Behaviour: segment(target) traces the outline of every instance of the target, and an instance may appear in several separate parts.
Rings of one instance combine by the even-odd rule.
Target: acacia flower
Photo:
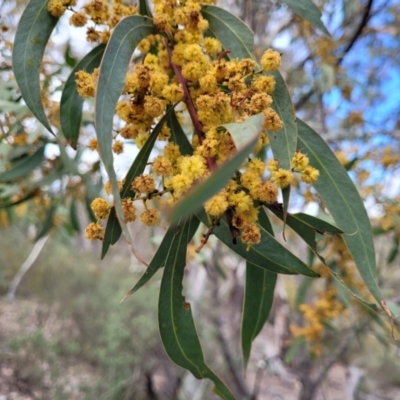
[[[64,13],[66,11],[66,7],[61,0],[50,0],[47,7],[48,10],[51,15],[56,18],[60,18]]]
[[[257,187],[255,194],[256,199],[260,201],[268,204],[272,204],[276,202],[278,197],[278,190],[277,186],[273,183],[266,181],[267,182],[262,182],[262,184],[261,185]]]
[[[315,182],[318,178],[320,174],[318,170],[312,167],[306,167],[302,172],[301,176],[301,180],[304,182],[311,184]]]
[[[77,88],[79,95],[85,98],[90,97],[94,97],[96,88],[94,80],[92,75],[82,70],[75,73]]]
[[[192,180],[198,179],[203,176],[207,169],[205,159],[201,156],[196,154],[192,156],[186,156],[181,158],[179,163],[179,167],[182,173],[187,176]]]
[[[89,141],[88,146],[87,146],[90,150],[94,151],[98,150],[98,142],[96,138],[91,138]]]
[[[301,172],[308,166],[309,162],[309,158],[305,155],[300,152],[301,151],[296,151],[295,155],[293,156],[291,161],[292,167],[292,168],[298,172]]]
[[[141,213],[140,218],[143,224],[147,226],[155,226],[159,224],[160,219],[160,215],[158,210],[156,209],[149,209]]]
[[[291,184],[293,178],[293,174],[290,171],[280,168],[278,170],[271,173],[271,181],[277,183],[281,188],[285,188]]]
[[[104,230],[102,226],[98,223],[90,223],[85,230],[85,237],[89,240],[103,240],[104,236]]]
[[[75,12],[70,18],[69,23],[74,26],[77,27],[83,27],[87,22],[87,17],[84,13],[80,12]]]
[[[126,198],[122,199],[121,204],[124,216],[126,222],[131,222],[135,221],[136,217],[136,208],[133,204],[133,200],[130,198]]]
[[[248,171],[251,171],[255,173],[259,176],[261,177],[263,174],[265,170],[265,165],[263,161],[261,159],[257,158],[252,158],[254,159],[250,160],[248,167]]]
[[[258,92],[264,92],[268,94],[272,94],[274,92],[276,84],[275,80],[273,76],[266,76],[262,75],[264,76],[256,77],[254,78],[251,85],[252,85],[252,89]]]
[[[152,168],[155,174],[159,176],[167,175],[171,175],[173,171],[172,164],[170,160],[164,156],[160,155],[160,156],[156,157],[153,162],[152,164]]]
[[[266,129],[274,132],[279,130],[283,127],[283,123],[278,114],[273,109],[269,107],[262,111],[265,117],[263,127]]]
[[[124,149],[124,145],[121,141],[117,140],[113,143],[112,148],[112,150],[115,154],[119,154],[123,153]]]
[[[245,225],[241,233],[241,239],[244,244],[248,244],[246,250],[248,251],[253,244],[258,244],[261,240],[261,235],[259,227],[255,224],[248,224],[250,225]]]
[[[155,191],[156,187],[155,182],[153,177],[149,175],[142,175],[135,178],[131,186],[132,190],[138,193],[151,193]]]
[[[111,207],[105,199],[101,198],[97,198],[92,201],[91,205],[91,209],[92,209],[97,219],[104,219],[108,218],[110,211]]]
[[[265,71],[274,71],[278,69],[281,64],[281,57],[279,53],[278,52],[271,49],[268,49],[263,55],[261,59],[261,65]]]
[[[228,209],[229,205],[229,204],[226,197],[226,193],[224,190],[223,192],[218,194],[214,196],[204,203],[204,207],[206,212],[210,215],[212,216],[216,216],[216,217],[221,215]]]

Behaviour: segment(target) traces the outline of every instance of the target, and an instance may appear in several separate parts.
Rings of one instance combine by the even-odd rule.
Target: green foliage
[[[172,239],[170,247],[165,263],[165,270],[163,276],[160,290],[159,305],[159,324],[161,337],[165,348],[168,354],[174,362],[192,372],[197,379],[208,378],[214,382],[215,386],[214,391],[224,399],[230,400],[235,398],[231,392],[221,380],[205,363],[200,343],[197,334],[192,315],[190,304],[186,302],[182,294],[182,282],[184,273],[186,254],[186,248],[197,228],[196,218],[192,217],[181,222],[178,230]]]
[[[25,176],[39,165],[41,164],[44,158],[44,146],[40,146],[32,155],[25,154],[20,156],[18,161],[12,164],[11,168],[5,172],[0,174],[0,181],[7,182],[11,182],[17,179]]]
[[[261,226],[261,240],[257,247],[253,245],[248,251],[245,244],[239,241],[235,242],[232,241],[232,234],[227,221],[221,220],[219,226],[216,226],[213,230],[214,235],[221,241],[244,259],[257,266],[272,272],[286,274],[301,274],[312,277],[320,276],[313,271],[301,260],[279,242],[265,226]],[[197,214],[200,220],[207,226],[210,226],[204,211]],[[260,215],[263,215],[262,210]],[[264,214],[266,219],[268,217]]]
[[[186,245],[189,243],[199,226],[199,221],[193,217],[189,222],[180,222],[174,226],[170,226],[157,250],[157,251],[153,257],[151,262],[139,280],[131,290],[126,294],[128,296],[134,293],[138,290],[152,278],[158,270],[166,265],[170,252],[174,253],[175,247],[174,243],[176,236],[181,234],[181,230],[188,225],[188,235],[189,239]]]
[[[60,122],[62,131],[66,139],[71,146],[76,149],[78,139],[81,125],[82,115],[83,98],[78,93],[75,78],[75,73],[81,70],[84,70],[89,73],[99,66],[105,49],[105,45],[99,45],[91,51],[74,67],[65,84],[60,103]]]
[[[247,366],[249,360],[252,342],[260,332],[268,318],[273,302],[273,297],[277,276],[277,274],[261,268],[247,262],[246,267],[245,290],[241,333],[242,349],[245,366]]]
[[[196,378],[207,378],[214,382],[216,393],[223,399],[235,399],[234,394],[206,364],[196,330],[190,306],[182,295],[187,248],[201,221],[207,227],[200,248],[205,245],[209,236],[214,235],[247,262],[246,275],[246,288],[242,322],[242,350],[246,365],[249,359],[252,343],[267,319],[271,308],[277,274],[299,274],[316,279],[320,275],[275,238],[265,206],[291,227],[317,255],[316,233],[342,234],[361,276],[375,299],[381,304],[382,298],[376,283],[376,266],[370,223],[362,201],[353,183],[324,140],[305,123],[296,119],[288,89],[280,73],[258,66],[242,80],[247,91],[242,102],[253,93],[248,81],[258,74],[275,78],[276,87],[272,94],[272,106],[283,125],[266,129],[264,113],[248,113],[245,118],[238,117],[238,122],[216,124],[215,133],[228,135],[236,149],[224,163],[208,155],[203,157],[208,169],[208,176],[181,197],[170,213],[172,222],[165,236],[148,269],[128,294],[134,293],[160,269],[165,266],[160,290],[158,312],[161,337],[166,351],[174,362],[192,372]],[[142,199],[146,207],[146,201],[151,201],[163,191],[149,190],[145,197],[137,197],[132,187],[134,180],[144,172],[157,139],[165,123],[171,131],[170,141],[178,145],[183,155],[190,155],[193,151],[185,130],[176,115],[178,104],[169,104],[167,109],[157,116],[147,139],[131,165],[121,189],[118,185],[112,147],[115,109],[124,90],[127,71],[132,55],[139,44],[151,35],[157,34],[162,38],[171,66],[170,74],[174,74],[182,89],[184,102],[200,146],[207,137],[196,111],[191,90],[193,82],[183,76],[183,67],[174,62],[173,38],[166,22],[151,18],[148,6],[144,0],[139,5],[140,15],[131,15],[121,20],[113,31],[106,47],[101,45],[93,50],[74,68],[63,90],[61,105],[61,129],[71,145],[76,148],[79,135],[83,100],[76,95],[75,71],[84,68],[89,72],[100,64],[95,103],[95,127],[100,156],[110,181],[114,199],[107,222],[101,254],[102,259],[123,233],[127,241],[132,245],[121,199]],[[296,170],[292,160],[298,149],[310,158],[310,165],[319,171],[319,179],[310,181],[328,209],[337,227],[315,217],[289,213],[290,186],[282,184],[281,194],[283,203],[260,201],[255,205],[256,220],[247,224],[259,234],[249,242],[245,241],[239,227],[232,222],[235,208],[230,204],[219,217],[200,209],[205,202],[225,188],[229,181],[239,184],[243,175],[243,165],[254,151],[262,132],[268,135],[269,147],[280,168],[290,174]],[[54,131],[47,120],[42,104],[39,77],[40,65],[47,41],[57,21],[47,12],[47,0],[32,0],[24,11],[17,33],[13,56],[14,72],[24,100],[35,116],[48,130]],[[225,60],[246,59],[249,64],[255,62],[252,31],[241,21],[228,12],[214,6],[202,6],[202,15],[209,23],[206,35],[217,38],[225,51],[219,55]],[[78,171],[79,154],[72,160],[64,149],[60,147],[59,172],[50,183],[59,178],[64,168],[79,177],[85,184],[86,192],[84,198],[87,206],[101,189],[90,181],[99,168],[84,174]],[[42,163],[44,151],[42,147],[0,175],[3,181],[15,180]],[[323,31],[327,32],[320,20],[321,13],[311,1],[284,1],[289,7]],[[38,237],[45,235],[53,225],[56,202],[52,202]],[[79,230],[75,200],[70,204],[70,218],[73,229]],[[145,95],[137,89],[137,99],[142,100]],[[28,199],[32,191],[12,204]],[[260,154],[267,155],[266,142]],[[247,187],[242,191],[246,195],[252,191]],[[162,183],[165,192],[167,187],[163,176]],[[229,84],[223,90],[230,91]]]
[[[284,3],[289,7],[297,14],[308,21],[313,25],[323,32],[327,35],[329,35],[329,33],[325,26],[321,20],[321,12],[315,4],[310,0],[280,0]]]
[[[340,164],[328,146],[318,134],[302,121],[298,119],[299,133],[299,148],[308,154],[313,163],[320,170],[320,179],[313,185],[323,200],[339,228],[344,232],[343,238],[346,243],[359,271],[371,293],[379,303],[383,300],[376,282],[376,263],[372,232],[369,220],[365,208],[358,192],[346,171]]]
[[[36,118],[52,133],[52,130],[46,116],[42,103],[39,77],[42,58],[49,38],[58,21],[48,13],[47,8],[48,0],[34,0],[29,2],[22,16],[17,30],[13,52],[13,70],[24,100]]]

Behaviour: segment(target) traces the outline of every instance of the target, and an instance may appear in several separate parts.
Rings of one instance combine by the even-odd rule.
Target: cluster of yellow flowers
[[[275,78],[269,72],[277,70],[281,63],[280,54],[270,48],[262,55],[259,67],[253,59],[227,60],[221,44],[217,39],[203,36],[209,25],[201,13],[201,7],[198,1],[154,0],[153,21],[159,34],[150,35],[140,43],[139,48],[143,55],[142,62],[127,74],[122,99],[117,103],[116,114],[125,123],[118,131],[113,144],[113,151],[117,154],[123,152],[123,139],[134,141],[140,149],[148,138],[152,130],[170,106],[175,107],[180,103],[180,113],[186,113],[190,116],[195,132],[192,142],[194,150],[193,155],[182,155],[178,144],[168,141],[162,153],[151,162],[151,172],[136,178],[131,188],[135,193],[135,198],[125,199],[123,206],[126,221],[133,221],[135,210],[132,201],[141,200],[145,203],[154,197],[165,195],[170,203],[177,201],[195,184],[207,178],[220,165],[236,152],[234,142],[228,131],[220,128],[225,123],[245,121],[249,116],[264,113],[264,129],[251,157],[224,189],[205,203],[205,210],[213,220],[218,220],[228,212],[231,226],[241,232],[241,239],[248,247],[259,242],[261,235],[257,223],[259,205],[276,203],[279,189],[291,185],[294,171],[300,173],[302,181],[313,184],[317,179],[320,173],[309,165],[309,157],[297,151],[293,157],[291,170],[281,169],[277,160],[270,160],[267,165],[255,155],[268,144],[267,131],[278,132],[284,124],[272,107]],[[83,9],[97,23],[107,24],[115,13],[116,3],[111,14],[101,0],[92,0]],[[90,74],[80,70],[76,75],[77,88],[81,96],[88,97],[95,95],[98,70]],[[105,218],[110,206],[101,199],[96,199],[91,206],[99,220]],[[148,208],[140,218],[144,224],[152,226],[160,221],[158,210]],[[102,239],[101,224],[89,225],[86,235],[89,239]],[[157,139],[166,141],[170,139],[171,133],[168,125],[164,124]],[[97,141],[93,138],[87,147],[97,151]]]
[[[321,342],[326,323],[331,320],[342,314],[345,309],[343,303],[338,300],[337,295],[337,291],[331,283],[328,283],[326,289],[318,294],[317,300],[311,304],[301,304],[298,309],[303,313],[304,323],[303,327],[292,325],[290,327],[291,334],[295,338],[301,337],[311,344],[310,345],[311,353],[317,356],[321,354],[322,346]]]
[[[107,43],[109,39],[111,31],[123,17],[138,14],[137,6],[132,5],[126,6],[122,4],[122,1],[114,0],[111,5],[107,0],[92,0],[85,4],[80,11],[76,11],[73,7],[77,6],[77,0],[50,0],[48,4],[48,12],[54,17],[59,18],[68,10],[73,12],[69,20],[70,24],[76,27],[85,27],[91,21],[93,25],[87,27],[86,37],[89,42],[96,42]]]

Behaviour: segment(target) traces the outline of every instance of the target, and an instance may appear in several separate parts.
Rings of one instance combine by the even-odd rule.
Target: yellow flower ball
[[[66,11],[66,7],[61,0],[50,0],[47,7],[48,10],[51,15],[56,18],[60,18],[64,13]]]
[[[316,182],[320,174],[318,170],[312,167],[306,167],[302,172],[301,176],[301,180],[306,183],[312,184],[312,183]]]
[[[136,217],[136,208],[133,204],[133,200],[130,198],[124,198],[126,199],[122,199],[121,204],[124,216],[126,222],[131,222],[135,221]]]
[[[156,157],[153,162],[152,164],[152,168],[155,174],[159,176],[171,175],[173,171],[173,169],[172,164],[170,160],[164,156],[160,155],[160,156]]]
[[[142,175],[135,178],[131,186],[132,190],[136,192],[137,193],[151,193],[155,191],[156,187],[155,182],[153,177],[149,175]]]
[[[69,21],[70,25],[72,25],[76,27],[83,27],[87,22],[87,17],[84,13],[80,12],[76,12],[71,16]]]
[[[281,57],[279,53],[278,52],[271,49],[268,49],[263,55],[261,59],[261,65],[265,71],[274,71],[278,69],[281,64]]]
[[[91,208],[98,219],[104,219],[108,218],[110,211],[111,207],[105,199],[101,198],[97,198],[93,200],[91,204]]]
[[[103,240],[104,236],[104,230],[102,226],[98,223],[90,223],[85,230],[85,237],[89,240]]]
[[[283,188],[287,188],[285,187],[289,186],[293,179],[293,175],[292,172],[281,168],[280,167],[277,171],[273,171],[271,174],[271,181],[275,183],[280,187]]]
[[[241,233],[241,239],[243,243],[248,245],[246,250],[249,250],[252,244],[253,245],[259,243],[261,240],[261,233],[259,227],[255,224],[251,224],[244,226],[244,227]]]
[[[140,218],[143,224],[147,226],[155,226],[159,224],[160,220],[160,215],[158,210],[156,209],[149,209],[145,211],[140,215]]]
[[[216,217],[221,215],[228,209],[229,205],[229,204],[226,197],[226,193],[221,193],[214,196],[207,201],[205,202],[204,206],[205,210],[208,214],[212,216],[216,216]]]

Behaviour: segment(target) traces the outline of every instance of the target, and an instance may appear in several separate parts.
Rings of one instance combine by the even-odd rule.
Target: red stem
[[[183,76],[181,70],[179,66],[172,62],[172,49],[169,43],[166,39],[166,47],[168,54],[170,63],[173,70],[177,78],[183,89],[184,93],[184,100],[193,124],[196,133],[199,139],[201,145],[205,137],[204,129],[201,123],[198,118],[197,112],[190,94],[187,84],[187,80]],[[207,157],[206,159],[209,170],[212,171],[216,170],[217,168],[216,160],[212,157]]]

